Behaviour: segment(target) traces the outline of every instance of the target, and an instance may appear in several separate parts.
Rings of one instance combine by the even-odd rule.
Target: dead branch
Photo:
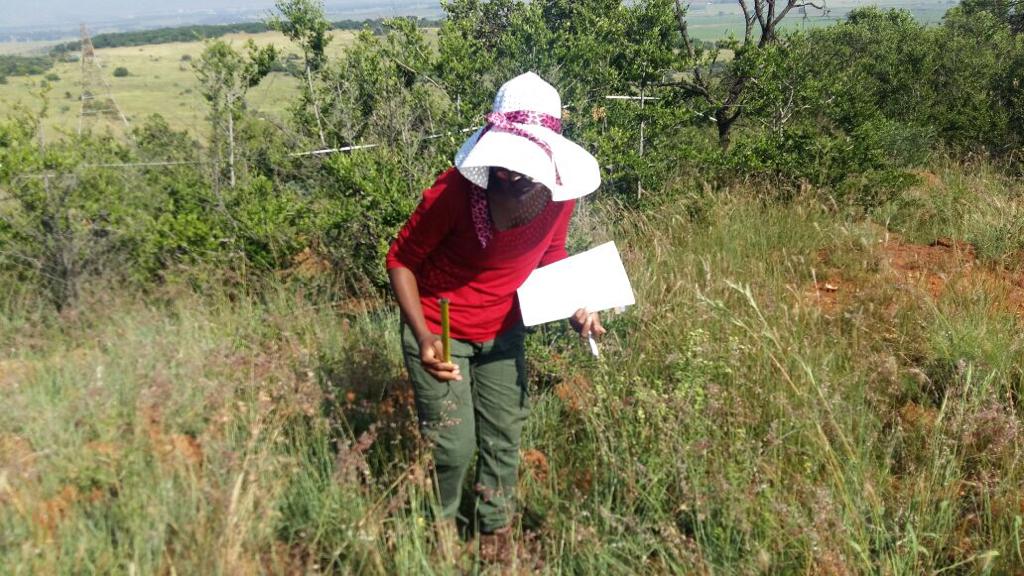
[[[812,0],[803,1],[789,0],[786,5],[776,18],[771,21],[772,32],[774,36],[774,30],[791,10],[793,8],[805,8],[810,7],[820,11],[825,11],[825,2],[815,2]]]

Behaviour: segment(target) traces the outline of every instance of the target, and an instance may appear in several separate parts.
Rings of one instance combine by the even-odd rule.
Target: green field
[[[40,54],[47,52],[55,43],[66,42],[71,41],[76,39],[67,38],[56,42],[52,41],[13,42],[0,42],[0,55],[7,54],[21,54],[25,55]]]
[[[203,42],[197,41],[188,43],[174,43],[133,47],[123,47],[97,50],[97,59],[109,84],[112,95],[131,122],[139,121],[151,114],[158,113],[164,116],[173,127],[186,130],[197,135],[204,133],[206,122],[206,105],[197,89],[195,74],[189,62],[181,60],[186,54],[196,60],[203,51]],[[58,137],[63,133],[74,133],[78,130],[82,72],[78,62],[63,62],[55,65],[52,71],[60,80],[48,81],[42,76],[10,77],[7,84],[0,85],[0,114],[25,105],[35,111],[42,110],[43,101],[40,95],[48,84],[49,115],[45,122],[47,137]],[[296,80],[283,73],[274,73],[249,92],[248,100],[251,108],[272,117],[282,117],[296,93]],[[250,38],[260,45],[275,44],[286,55],[299,53],[295,45],[280,33],[268,32],[259,34],[231,34],[223,38],[239,49]],[[355,32],[335,31],[327,53],[336,57],[354,37]],[[98,122],[98,128],[120,130],[118,124],[106,120]],[[113,76],[114,69],[123,66],[128,69],[130,76],[119,78]]]
[[[946,10],[956,4],[951,2],[930,2],[914,0],[875,3],[852,0],[829,2],[827,14],[809,8],[805,15],[794,10],[784,21],[782,27],[787,30],[807,29],[830,25],[842,19],[854,8],[872,5],[878,5],[884,8],[899,8],[909,10],[919,22],[930,24],[939,22]],[[734,2],[725,4],[692,2],[688,14],[688,27],[693,37],[703,40],[717,40],[732,35],[739,37],[743,35],[742,12],[738,4]]]

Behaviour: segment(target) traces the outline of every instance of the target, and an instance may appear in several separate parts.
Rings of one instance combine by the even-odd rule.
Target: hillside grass
[[[1024,189],[986,166],[942,165],[911,190],[869,215],[839,210],[826,194],[808,193],[784,205],[748,188],[671,194],[658,209],[640,214],[589,202],[572,233],[577,247],[615,237],[634,283],[638,305],[608,319],[602,359],[593,360],[564,326],[548,325],[528,339],[533,409],[523,445],[520,570],[548,573],[835,574],[1014,573],[1023,569],[1020,392],[1024,362],[1019,316],[1011,298],[1023,234],[1011,225]],[[429,520],[429,459],[419,442],[400,360],[396,317],[392,304],[326,296],[314,286],[276,283],[231,294],[170,285],[142,298],[99,289],[78,310],[54,316],[23,291],[5,290],[0,326],[0,387],[6,410],[0,422],[0,564],[9,573],[465,573],[476,565],[471,543],[449,557],[437,551]],[[943,237],[977,243],[978,262],[944,272],[944,289],[933,292],[926,260],[908,272],[892,260],[892,244],[921,249]]]

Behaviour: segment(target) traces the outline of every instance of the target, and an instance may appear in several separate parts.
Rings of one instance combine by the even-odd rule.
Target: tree
[[[750,83],[755,82],[763,64],[764,51],[779,40],[779,25],[794,8],[825,10],[825,0],[737,0],[744,17],[744,30],[742,38],[733,38],[709,49],[698,43],[690,36],[686,16],[687,9],[680,0],[675,0],[675,8],[678,25],[682,38],[684,53],[690,63],[688,75],[676,84],[689,95],[701,99],[717,128],[719,143],[722,149],[728,149],[730,142],[730,131],[742,113],[744,93]],[[724,65],[720,62],[721,48],[727,48],[734,52],[734,60]]]
[[[315,0],[279,0],[276,4],[276,9],[282,14],[268,21],[270,28],[281,31],[287,37],[298,44],[302,50],[305,65],[304,72],[306,83],[303,88],[302,97],[305,105],[313,108],[313,119],[317,127],[320,144],[325,146],[327,142],[323,125],[319,99],[314,88],[313,75],[323,69],[327,60],[325,51],[332,38],[327,33],[331,27],[324,14],[322,2]]]
[[[607,168],[606,177],[622,190],[637,190],[641,179],[645,185],[656,185],[667,163],[650,155],[656,149],[669,153],[668,135],[678,136],[678,130],[667,128],[679,124],[680,111],[670,109],[663,84],[682,65],[676,51],[680,44],[673,8],[673,0],[641,0],[625,3],[614,0],[535,0],[528,2],[512,0],[453,0],[444,4],[447,15],[438,38],[439,52],[436,74],[455,100],[457,114],[463,125],[486,114],[499,84],[524,71],[534,71],[559,88],[565,115],[563,129],[586,147],[601,153]],[[653,138],[660,144],[645,151],[643,143]],[[636,100],[608,100],[609,95],[626,95]]]
[[[277,50],[271,45],[260,48],[250,39],[246,45],[247,54],[243,56],[222,40],[208,41],[200,59],[194,65],[201,92],[210,105],[211,145],[216,150],[217,158],[222,159],[226,149],[229,178],[229,185],[233,188],[236,184],[235,155],[235,125],[245,106],[245,96],[249,88],[258,84],[271,70],[277,58]]]
[[[1024,30],[1024,0],[965,0],[960,3],[960,8],[966,15],[974,15],[981,12],[988,12],[1008,26],[1013,34],[1021,34]]]
[[[442,3],[447,16],[442,23],[438,39],[438,57],[435,74],[448,88],[454,101],[456,117],[463,121],[481,116],[488,108],[495,87],[496,43],[505,32],[508,14],[511,9],[511,3],[505,1],[484,3],[479,0],[448,0]]]
[[[125,233],[137,221],[134,212],[139,204],[139,192],[132,175],[89,168],[87,164],[119,162],[129,151],[108,136],[80,136],[46,145],[36,138],[45,115],[45,106],[43,114],[34,118],[25,113],[0,123],[0,182],[5,183],[4,199],[8,200],[0,227],[0,270],[12,270],[21,277],[37,281],[52,304],[60,310],[74,305],[87,279],[120,271],[117,267],[122,260]]]

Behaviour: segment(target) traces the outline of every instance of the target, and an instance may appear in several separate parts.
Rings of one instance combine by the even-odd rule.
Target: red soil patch
[[[554,389],[555,394],[571,412],[582,412],[589,411],[593,406],[594,401],[593,388],[591,382],[584,377],[577,374],[570,377],[558,383]]]
[[[915,174],[921,181],[925,189],[933,189],[941,186],[942,182],[941,178],[932,172],[926,170],[922,170],[915,173]]]
[[[84,493],[75,486],[67,483],[54,495],[32,506],[34,510],[31,515],[34,522],[48,539],[53,539],[62,522],[78,504],[94,504],[106,499],[106,494],[96,487]]]
[[[203,460],[203,451],[200,443],[195,437],[185,434],[172,434],[169,440],[169,451],[182,459],[189,464],[195,466],[199,466]]]
[[[37,459],[37,453],[26,439],[15,435],[0,435],[0,478],[8,478],[12,481],[25,481],[35,478],[37,471],[35,464]],[[4,489],[3,485],[0,485],[0,505],[8,500],[9,496]]]
[[[43,502],[38,509],[35,516],[36,523],[50,535],[54,533],[61,520],[65,517],[71,508],[80,498],[80,494],[77,488],[67,484],[59,493]]]
[[[911,402],[909,402],[899,409],[899,418],[901,423],[906,427],[920,430],[927,433],[931,432],[938,418],[938,411],[934,408],[924,406]]]
[[[840,290],[845,288],[845,282],[837,276],[832,276],[825,280],[819,280],[814,282],[807,294],[807,299],[813,302],[824,311],[829,313],[833,312],[839,308],[839,302]]]
[[[978,264],[975,248],[970,244],[942,237],[929,245],[910,244],[897,237],[892,237],[879,248],[883,272],[898,286],[920,289],[936,300],[949,289],[979,288],[997,296],[1015,313],[1024,316],[1024,277],[1006,270],[987,267]],[[833,312],[840,308],[849,297],[859,291],[859,285],[832,272],[820,278],[805,291],[805,299],[814,303],[825,312]],[[819,260],[827,262],[828,254],[824,251],[819,254]]]
[[[151,407],[142,408],[143,425],[150,442],[152,450],[164,464],[170,465],[179,462],[195,467],[201,467],[203,460],[203,450],[200,441],[193,436],[186,434],[166,434],[163,428],[162,416],[158,409]]]
[[[593,486],[593,472],[589,469],[583,469],[572,475],[572,486],[580,495],[589,496]]]
[[[326,274],[331,271],[332,267],[329,261],[323,257],[313,248],[307,247],[292,258],[293,267],[288,270],[289,273],[305,279],[315,278]]]
[[[546,455],[542,452],[536,449],[532,449],[524,451],[521,457],[524,466],[528,474],[536,481],[542,483],[547,480],[549,472],[549,464]]]
[[[87,452],[112,462],[120,460],[123,453],[123,447],[117,443],[98,441],[93,441],[86,444],[84,447]]]
[[[904,284],[924,284],[927,291],[933,298],[938,298],[954,275],[971,273],[976,262],[976,254],[973,246],[953,240],[942,238],[928,246],[903,243],[897,239],[890,240],[882,247],[883,259]]]
[[[28,380],[32,373],[32,367],[29,363],[16,360],[0,360],[0,390],[11,388],[17,388],[19,384]]]

